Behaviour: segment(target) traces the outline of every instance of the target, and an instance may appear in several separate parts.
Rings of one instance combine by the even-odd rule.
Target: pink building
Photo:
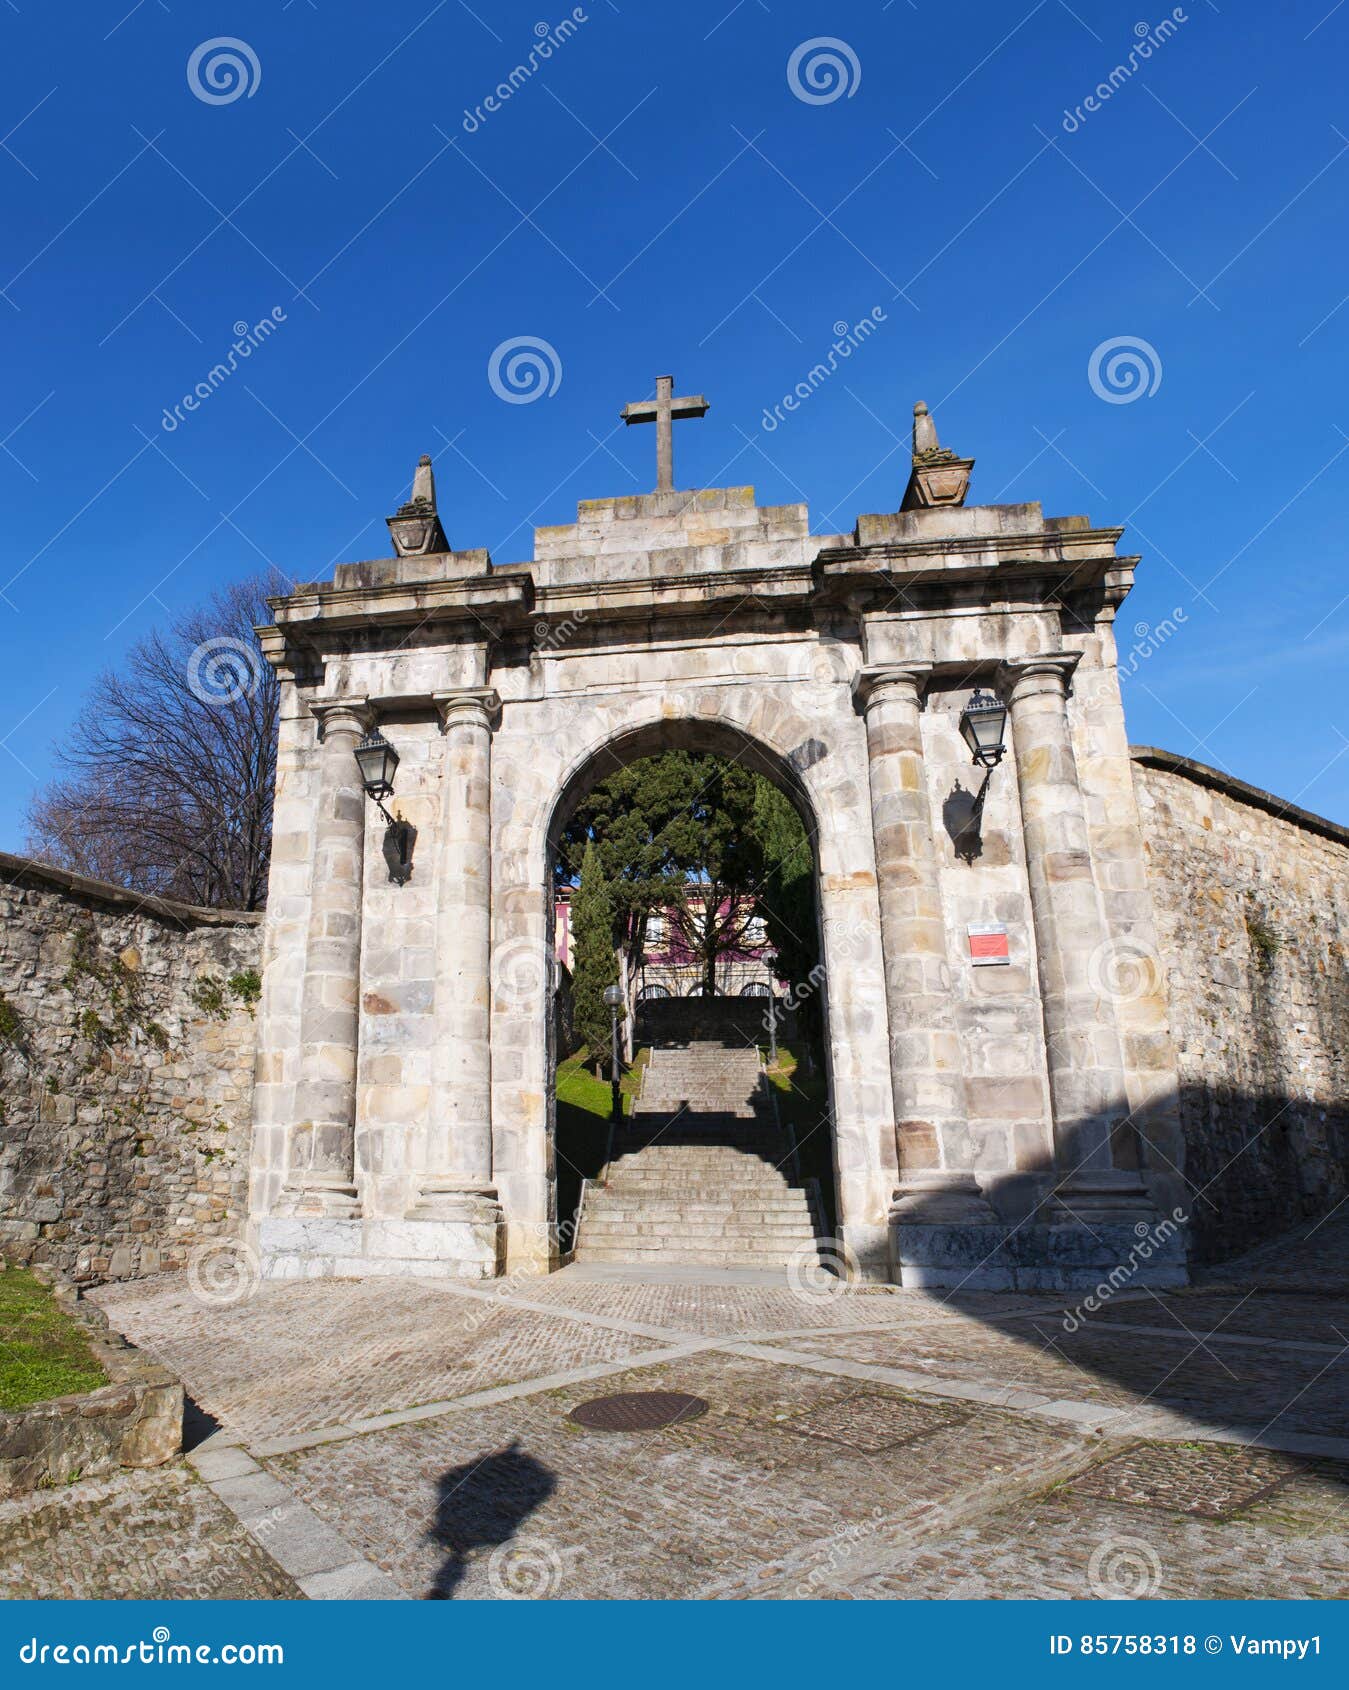
[[[685,924],[677,910],[669,907],[648,917],[644,951],[636,982],[636,998],[703,995],[703,967],[685,938]],[[737,925],[736,937],[719,953],[715,970],[718,996],[768,996],[776,990],[771,965],[775,955],[767,940],[763,918],[755,914]],[[555,899],[555,948],[558,961],[572,971],[571,888],[560,888]]]

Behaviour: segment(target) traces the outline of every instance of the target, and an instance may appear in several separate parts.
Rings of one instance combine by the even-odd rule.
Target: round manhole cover
[[[643,1431],[661,1429],[699,1417],[707,1411],[709,1404],[702,1398],[678,1392],[654,1391],[615,1394],[587,1401],[574,1408],[567,1417],[572,1421],[590,1429],[622,1431]]]

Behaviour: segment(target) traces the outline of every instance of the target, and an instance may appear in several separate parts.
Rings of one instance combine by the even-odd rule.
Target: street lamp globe
[[[400,759],[394,747],[376,729],[355,747],[354,754],[359,768],[364,789],[369,797],[378,800],[391,795],[394,789],[394,776]]]
[[[970,750],[975,764],[983,767],[992,768],[1000,762],[1004,753],[1004,736],[1007,713],[1006,706],[992,693],[977,689],[961,713],[959,725],[961,734]]]

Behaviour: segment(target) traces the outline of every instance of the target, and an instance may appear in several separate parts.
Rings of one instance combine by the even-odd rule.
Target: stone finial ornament
[[[919,400],[914,407],[911,475],[901,506],[901,510],[963,505],[974,461],[961,459],[951,450],[940,445],[935,423],[925,403]]]
[[[434,476],[430,456],[423,454],[415,470],[411,498],[387,521],[397,556],[415,556],[449,551],[450,547],[437,512]]]
[[[912,458],[915,463],[941,457],[951,459],[955,456],[952,451],[940,447],[936,427],[925,402],[919,401],[914,406]]]

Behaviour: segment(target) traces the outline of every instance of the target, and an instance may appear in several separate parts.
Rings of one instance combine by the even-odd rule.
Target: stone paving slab
[[[708,1397],[708,1415],[658,1433],[589,1432],[565,1417],[591,1391],[552,1391],[484,1412],[463,1413],[277,1459],[269,1465],[322,1518],[341,1523],[345,1535],[413,1595],[495,1597],[513,1594],[512,1582],[529,1582],[532,1595],[561,1598],[706,1596],[759,1577],[763,1568],[809,1545],[821,1551],[841,1536],[925,1528],[971,1493],[981,1493],[984,1508],[1020,1474],[1036,1480],[1087,1459],[1077,1436],[988,1413],[976,1425],[945,1425],[917,1443],[876,1454],[793,1433],[785,1425],[798,1415],[856,1397],[851,1384],[802,1371],[709,1352],[660,1367],[614,1375],[605,1390],[684,1389]]]
[[[589,1278],[573,1278],[568,1270],[544,1280],[501,1282],[532,1302],[706,1336],[750,1336],[765,1332],[973,1319],[1018,1311],[1054,1310],[1061,1307],[1060,1300],[961,1293],[951,1299],[935,1293],[880,1286],[845,1286],[829,1293],[779,1285],[597,1282]]]
[[[0,1505],[0,1597],[55,1599],[296,1599],[303,1593],[210,1489],[180,1466],[89,1481]]]
[[[1302,1464],[1293,1456],[1259,1449],[1212,1444],[1200,1446],[1139,1444],[1125,1449],[1090,1468],[1067,1487],[1073,1498],[1092,1497],[1210,1518],[1223,1518],[1249,1506],[1302,1471]]]
[[[1281,1350],[1272,1354],[1259,1348],[1204,1348],[1188,1335],[1140,1337],[1103,1328],[1067,1333],[1059,1322],[1032,1319],[1008,1331],[975,1324],[859,1333],[831,1333],[792,1339],[797,1351],[953,1378],[988,1379],[1057,1397],[1122,1408],[1142,1400],[1201,1419],[1209,1415],[1229,1424],[1238,1408],[1243,1424],[1343,1436],[1349,1432],[1349,1351],[1340,1357]]]
[[[1338,1350],[1349,1341],[1349,1298],[1296,1293],[1188,1291],[1180,1293],[1161,1293],[1125,1302],[1113,1301],[1090,1315],[1087,1325],[1115,1328],[1159,1327],[1229,1340],[1242,1338],[1271,1341],[1327,1344]]]
[[[478,1288],[394,1280],[273,1286],[234,1308],[203,1307],[176,1277],[100,1292],[113,1322],[170,1363],[226,1428],[193,1459],[241,1515],[225,1519],[223,1576],[246,1525],[309,1596],[880,1597],[938,1595],[1111,1595],[1137,1577],[1162,1594],[1321,1595],[1344,1590],[1346,1464],[1308,1458],[1349,1454],[1347,1386],[1335,1328],[1349,1332],[1344,1306],[1301,1289],[1271,1293],[1217,1287],[1159,1298],[1120,1296],[1076,1332],[1058,1299],[859,1288],[822,1297],[785,1283],[597,1279],[565,1273]],[[606,1434],[571,1425],[565,1415],[587,1397],[643,1388],[691,1391],[712,1405],[703,1418],[658,1433]],[[125,1594],[173,1582],[148,1549],[116,1575]],[[1236,1444],[1252,1437],[1298,1450],[1299,1460]],[[166,1475],[139,1476],[148,1496]],[[56,1558],[38,1576],[60,1577]]]
[[[1054,1493],[1024,1502],[897,1557],[891,1567],[853,1580],[827,1579],[820,1594],[857,1599],[964,1599],[1279,1598],[1342,1599],[1349,1588],[1349,1542],[1342,1533],[1325,1532],[1296,1537],[1270,1531],[1257,1524],[1202,1520]]]
[[[1197,1285],[1231,1285],[1246,1289],[1256,1286],[1319,1293],[1336,1292],[1342,1300],[1349,1302],[1349,1197],[1327,1216],[1302,1225],[1228,1262],[1200,1268],[1194,1276]]]
[[[178,1373],[194,1400],[218,1421],[249,1439],[266,1439],[433,1402],[593,1362],[610,1362],[655,1346],[622,1331],[516,1310],[501,1298],[476,1300],[451,1294],[432,1282],[377,1279],[362,1282],[314,1281],[263,1286],[252,1298],[229,1307],[203,1305],[181,1276],[165,1275],[164,1282],[104,1289],[97,1297],[115,1327]]]

